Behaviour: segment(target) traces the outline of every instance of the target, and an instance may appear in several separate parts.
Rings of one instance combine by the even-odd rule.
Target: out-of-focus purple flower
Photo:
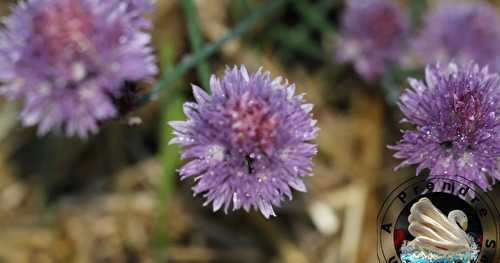
[[[21,100],[23,104],[21,116],[24,125],[31,126],[38,125],[38,134],[44,134],[52,130],[63,129],[68,136],[79,135],[81,138],[98,131],[98,122],[117,116],[117,109],[112,100],[119,99],[124,92],[125,82],[134,82],[150,78],[157,72],[150,42],[150,35],[142,31],[148,24],[143,13],[151,7],[146,0],[31,0],[20,2],[4,22],[5,27],[0,33],[0,92],[11,99]]]
[[[433,64],[438,61],[443,62],[447,62],[454,61],[458,63],[467,63],[471,61],[475,61],[483,65],[489,65],[490,70],[497,72],[500,70],[500,18],[495,7],[488,3],[483,1],[477,2],[467,2],[445,1],[433,9],[425,18],[425,25],[415,41],[414,47],[417,55],[425,64]]]
[[[136,25],[143,28],[149,28],[151,25],[151,20],[144,16],[145,13],[153,10],[156,0],[122,0],[122,2],[126,2],[127,4],[127,12],[131,20],[135,21]]]
[[[478,184],[482,189],[487,190],[494,184],[495,180],[500,180],[500,85],[498,75],[489,73],[487,68],[481,68],[477,65],[467,64],[460,66],[452,63],[444,68],[439,66],[426,68],[425,83],[414,79],[408,80],[412,88],[405,91],[401,96],[399,105],[405,117],[403,121],[416,125],[416,130],[406,130],[398,144],[389,148],[397,151],[394,156],[404,160],[397,168],[413,165],[417,165],[417,175],[424,169],[430,169],[430,177],[443,177],[463,181],[459,177],[465,178]]]
[[[401,61],[401,55],[404,50],[409,32],[408,19],[397,4],[390,1],[374,0],[357,0],[353,1],[349,1],[347,9],[342,18],[340,35],[335,42],[337,60],[343,63],[352,62],[356,71],[367,81],[372,81],[379,77],[386,72],[390,66],[397,64]]]
[[[315,138],[317,132],[316,121],[312,119],[312,104],[304,104],[303,94],[294,96],[295,87],[280,78],[272,80],[268,72],[264,73],[260,70],[250,75],[242,65],[240,68],[227,69],[222,79],[212,76],[210,83],[211,96],[198,87],[192,86],[196,103],[185,103],[184,111],[189,120],[169,123],[174,128],[175,137],[171,142],[183,146],[182,158],[191,160],[180,169],[181,178],[195,177],[196,184],[193,188],[194,194],[205,193],[206,201],[205,205],[212,203],[214,212],[224,207],[225,213],[232,204],[233,211],[242,208],[247,211],[251,208],[258,209],[267,218],[275,214],[272,206],[279,206],[286,196],[292,200],[292,188],[301,191],[307,191],[301,177],[312,175],[312,158],[316,152],[316,146],[307,142]]]

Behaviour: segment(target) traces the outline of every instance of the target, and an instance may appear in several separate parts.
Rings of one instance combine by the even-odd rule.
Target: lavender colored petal
[[[401,62],[401,58],[403,54],[409,34],[408,18],[399,6],[394,2],[383,0],[375,0],[369,1],[359,0],[347,1],[347,9],[342,16],[340,34],[334,43],[337,62],[346,63],[352,63],[357,73],[366,81],[371,82],[379,78],[391,67]]]
[[[500,143],[500,86],[498,74],[489,73],[488,68],[481,68],[475,64],[458,65],[451,63],[446,68],[439,65],[427,67],[425,82],[410,80],[410,88],[403,92],[400,99],[400,106],[405,122],[415,125],[415,129],[403,131],[403,135],[399,143],[388,147],[395,151],[394,157],[404,160],[396,169],[417,164],[417,174],[424,169],[429,169],[431,177],[442,177],[454,179],[464,178],[477,184],[484,190],[490,190],[495,181],[499,179]]]
[[[143,14],[153,6],[145,0],[31,0],[20,2],[4,20],[4,27],[0,32],[0,93],[10,99],[21,101],[23,107],[20,117],[25,126],[38,126],[38,133],[42,135],[54,130],[61,130],[68,136],[86,137],[90,134],[98,131],[100,122],[117,116],[119,111],[114,103],[127,91],[125,83],[152,79],[157,71],[151,45],[151,36],[141,30],[148,28],[148,20]]]
[[[231,209],[258,210],[267,218],[275,215],[274,207],[279,207],[285,198],[292,199],[292,190],[307,191],[302,177],[312,175],[312,158],[316,153],[316,145],[307,142],[316,138],[316,122],[312,118],[312,104],[305,103],[302,95],[294,95],[295,87],[281,78],[272,79],[269,73],[261,70],[250,74],[245,67],[227,68],[222,78],[212,77],[210,81],[210,95],[197,86],[193,86],[193,92],[196,102],[189,102],[184,105],[184,111],[189,120],[178,122],[170,122],[176,137],[170,142],[184,146],[181,157],[189,160],[179,171],[182,179],[195,177],[194,194],[202,194],[206,198],[205,205],[212,204],[214,211],[223,210],[227,213]]]
[[[460,63],[467,63],[474,61],[482,65],[488,65],[492,71],[497,72],[500,70],[500,53],[498,47],[500,44],[500,17],[496,7],[486,1],[472,1],[468,2],[458,1],[442,1],[424,16],[424,26],[414,42],[414,48],[416,53],[423,63],[429,64],[433,64],[439,61],[444,62],[454,61]]]

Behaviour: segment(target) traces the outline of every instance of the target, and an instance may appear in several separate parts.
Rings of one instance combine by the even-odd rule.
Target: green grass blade
[[[315,6],[311,5],[308,1],[304,0],[294,0],[293,2],[296,10],[300,13],[307,25],[311,27],[324,33],[336,34],[334,26],[330,23],[328,19],[323,12],[320,12]]]
[[[161,184],[159,185],[158,194],[157,207],[152,238],[154,255],[157,262],[164,262],[168,254],[169,242],[167,225],[169,218],[169,207],[170,197],[175,188],[175,184],[177,176],[176,170],[180,163],[179,154],[180,149],[174,145],[168,145],[168,143],[173,136],[171,127],[166,122],[173,120],[179,120],[185,118],[181,107],[186,98],[181,95],[179,84],[171,84],[175,89],[171,93],[163,95],[160,100],[161,106],[161,117],[159,125],[160,149],[159,157],[163,168],[161,176]],[[166,72],[173,70],[172,65],[175,55],[175,48],[171,45],[164,45],[159,51],[160,62]],[[164,43],[171,43],[169,40]]]
[[[192,0],[180,0],[184,13],[185,17],[187,21],[187,30],[189,35],[191,46],[193,52],[197,53],[201,51],[203,47],[203,39],[200,30],[197,11],[195,6]],[[210,73],[210,69],[209,65],[205,60],[201,60],[197,67],[197,72],[203,87],[208,88],[209,84]]]
[[[235,38],[240,36],[252,28],[265,17],[273,13],[285,4],[288,0],[271,0],[265,3],[235,27],[235,28],[214,42],[207,45],[201,50],[191,55],[186,55],[178,66],[172,71],[167,71],[153,87],[149,93],[142,98],[142,102],[145,103],[158,96],[161,91],[166,87],[171,90],[171,83],[180,78],[189,70],[218,51],[226,43]]]

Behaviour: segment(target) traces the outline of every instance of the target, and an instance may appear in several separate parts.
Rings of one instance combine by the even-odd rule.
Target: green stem
[[[427,7],[427,0],[411,0],[409,3],[409,15],[411,20],[411,24],[412,30],[416,30],[420,24],[421,22],[422,16],[424,12]]]
[[[325,15],[332,9],[339,8],[339,6],[343,5],[343,1],[333,0],[320,0],[316,5],[316,9],[321,15]]]
[[[203,47],[203,41],[202,36],[200,30],[197,12],[196,8],[192,0],[180,0],[187,22],[187,28],[191,44],[192,51],[196,53],[200,51]],[[197,71],[201,82],[204,87],[209,87],[210,69],[209,64],[203,60],[197,65]]]
[[[180,64],[172,71],[166,71],[159,81],[154,85],[151,91],[142,98],[142,102],[144,103],[152,99],[157,97],[160,92],[166,87],[171,87],[171,83],[184,75],[187,71],[215,53],[225,44],[229,41],[237,37],[238,37],[252,28],[263,18],[282,7],[288,0],[270,0],[260,7],[239,24],[231,31],[227,33],[219,39],[212,43],[207,45],[201,50],[191,55],[187,55],[182,59]]]
[[[294,0],[294,5],[296,9],[302,16],[307,24],[311,27],[322,32],[331,33],[335,33],[335,29],[328,20],[325,16],[325,12],[322,12],[305,0]]]
[[[423,72],[417,69],[413,70],[402,69],[397,67],[392,67],[383,75],[381,84],[382,90],[384,93],[385,99],[387,104],[392,107],[397,106],[401,92],[402,92],[401,87],[407,84],[407,79],[411,77],[419,79],[423,77]]]
[[[173,89],[173,94],[163,94],[160,99],[161,103],[161,119],[159,128],[160,132],[160,155],[163,171],[158,191],[158,200],[153,229],[152,243],[153,253],[156,262],[164,262],[168,255],[169,243],[169,239],[167,226],[168,218],[168,210],[170,203],[170,196],[174,189],[176,174],[175,170],[179,162],[179,150],[176,146],[169,147],[168,143],[173,134],[171,128],[167,123],[168,121],[183,118],[182,105],[183,97],[179,95],[179,90],[180,83],[175,83],[175,89]],[[166,44],[159,47],[159,57],[160,63],[165,71],[171,71],[173,66],[172,64],[175,57],[175,48],[172,42],[168,40],[169,36],[164,36],[163,42]]]
[[[390,107],[394,107],[397,106],[398,101],[400,93],[400,91],[396,89],[396,87],[394,84],[392,79],[389,79],[385,77],[382,81],[381,87],[385,97],[386,102]]]
[[[321,48],[317,44],[307,37],[308,28],[302,25],[291,29],[288,27],[280,25],[276,25],[270,32],[270,38],[280,42],[287,50],[289,49],[298,52],[300,52],[306,56],[315,58],[320,60],[324,58],[324,54],[321,52]]]
[[[387,104],[391,107],[393,107],[397,106],[397,104],[400,94],[400,84],[398,80],[398,76],[402,73],[400,71],[397,67],[393,67],[389,69],[388,69],[382,77],[381,83],[382,91],[384,94],[385,100]]]
[[[167,224],[173,215],[169,214],[169,208],[171,204],[170,196],[174,190],[177,174],[176,170],[180,163],[180,150],[178,146],[167,144],[173,137],[173,129],[168,125],[168,121],[177,120],[184,118],[182,106],[186,98],[178,94],[174,94],[173,98],[162,96],[162,117],[160,129],[160,151],[161,161],[163,165],[163,174],[160,187],[158,212],[156,220],[154,235],[153,239],[154,243],[156,258],[158,262],[164,262],[166,255],[168,257],[169,239]]]

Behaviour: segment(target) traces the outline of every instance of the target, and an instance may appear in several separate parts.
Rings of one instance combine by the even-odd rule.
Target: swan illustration
[[[424,249],[443,254],[453,253],[455,254],[470,251],[472,248],[473,242],[471,238],[466,232],[468,225],[468,219],[465,213],[460,210],[454,210],[449,213],[447,217],[437,208],[435,207],[429,199],[424,197],[422,198],[411,207],[410,214],[408,219],[409,223],[408,231],[415,237],[408,245],[411,246]]]
[[[474,262],[477,258],[479,254],[479,247],[471,236],[466,233],[468,226],[468,220],[467,216],[463,211],[457,210],[453,210],[446,216],[436,207],[432,203],[428,198],[424,197],[412,205],[408,219],[409,223],[408,231],[415,237],[410,241],[404,241],[401,250],[401,258],[402,262],[422,263],[443,263],[466,262]]]

